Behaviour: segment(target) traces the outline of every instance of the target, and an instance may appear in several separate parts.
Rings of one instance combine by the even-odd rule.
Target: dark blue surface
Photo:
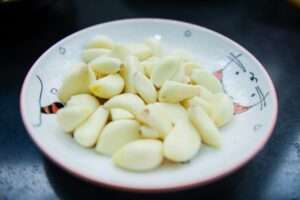
[[[0,6],[0,64],[1,68],[0,89],[1,104],[0,105],[0,199],[18,200],[45,199],[81,199],[86,196],[95,199],[175,199],[240,199],[245,200],[249,199],[296,200],[300,198],[300,91],[300,10],[290,6],[283,0],[240,1],[218,0],[206,0],[195,2],[181,1],[175,4],[171,1],[158,2],[148,0],[144,1],[130,0],[118,1],[84,0],[64,1],[55,1],[51,6],[22,11],[19,6]],[[120,192],[93,186],[74,177],[59,168],[42,156],[27,134],[21,121],[19,110],[19,92],[26,73],[35,60],[48,48],[57,41],[73,32],[91,25],[112,20],[130,17],[156,17],[176,19],[194,23],[210,28],[231,38],[244,46],[251,52],[263,63],[273,79],[279,95],[279,112],[278,123],[271,139],[263,150],[247,165],[235,173],[219,181],[206,186],[176,193],[156,194],[135,194]]]

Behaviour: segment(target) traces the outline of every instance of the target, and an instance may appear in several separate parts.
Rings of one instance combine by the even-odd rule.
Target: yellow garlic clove
[[[183,66],[185,70],[185,74],[188,76],[191,76],[193,68],[194,69],[200,69],[203,67],[199,66],[201,65],[195,62],[185,62],[187,63],[183,63]]]
[[[159,88],[166,82],[164,81],[170,80],[175,74],[179,68],[180,66],[180,60],[176,57],[169,56],[164,58],[163,58],[159,63],[152,71],[151,75],[151,79],[155,86]]]
[[[180,64],[180,66],[171,79],[172,80],[177,82],[186,83],[187,83],[187,77],[185,73],[185,69],[182,64],[181,66]]]
[[[214,147],[220,147],[221,145],[221,136],[219,132],[219,131],[214,123],[209,117],[205,111],[200,107],[202,106],[193,106],[188,109],[188,111],[189,117],[195,127],[198,131],[204,143]]]
[[[119,71],[120,71],[121,61],[120,59],[111,57],[104,56],[96,58],[89,63],[89,65],[91,68],[96,74],[103,75],[111,74],[116,73]]]
[[[140,131],[141,135],[143,138],[156,139],[160,138],[160,136],[161,134],[156,130],[148,126],[144,126],[146,125],[140,127]]]
[[[157,103],[148,104],[147,107],[148,109],[153,111],[154,112],[158,111],[156,112],[162,111],[166,117],[165,121],[166,120],[169,120],[174,123],[179,120],[180,121],[184,120],[188,120],[188,116],[185,108],[179,104],[171,103],[159,102],[155,102]]]
[[[183,49],[177,49],[173,50],[170,54],[170,56],[172,56],[176,57],[182,62],[192,62],[193,60],[193,56],[187,51]]]
[[[136,57],[141,61],[145,60],[150,57],[152,56],[152,52],[150,48],[144,44],[130,44],[129,47],[131,54]]]
[[[86,63],[88,63],[95,59],[99,57],[105,56],[110,54],[111,50],[105,49],[100,49],[93,48],[89,49],[86,49],[82,51],[81,55],[81,59]]]
[[[89,41],[87,42],[86,47],[88,49],[93,48],[97,48],[112,49],[114,45],[113,41],[108,37],[103,35],[99,35],[97,36],[96,36]]]
[[[119,59],[124,62],[125,61],[127,57],[131,55],[131,50],[126,45],[122,44],[115,44],[111,52],[111,56]]]
[[[97,80],[90,84],[89,88],[90,88],[91,93],[98,97],[108,99],[119,94],[123,91],[124,85],[124,81],[122,77],[118,74],[111,74]]]
[[[104,105],[104,107],[108,109],[117,108],[121,108],[126,110],[133,114],[135,116],[136,116],[145,108],[145,104],[143,100],[138,96],[134,94],[129,93],[125,93],[113,97],[107,101]]]
[[[74,138],[76,142],[82,146],[87,147],[91,147],[95,145],[100,134],[107,121],[108,117],[108,111],[102,107],[99,107],[84,123],[75,129],[74,134]]]
[[[125,169],[135,171],[144,171],[153,169],[157,167],[161,164],[163,160],[162,149],[162,142],[158,140],[148,139],[141,139],[131,142],[124,146],[118,151],[113,155],[113,162],[118,166]]]
[[[107,155],[111,155],[123,146],[130,142],[139,138],[139,130],[140,126],[138,122],[134,120],[117,120],[109,123],[105,126],[98,140],[96,147],[96,151]]]
[[[144,74],[149,78],[151,78],[151,74],[153,70],[158,64],[160,59],[157,57],[152,57],[148,59],[142,62],[141,61],[141,66],[142,66],[144,70]]]
[[[163,146],[163,150],[164,156],[170,160],[177,162],[184,162],[192,159],[196,154],[199,150],[201,146],[201,139],[199,135],[195,129],[189,121],[178,121],[175,125],[174,127],[164,140]]]
[[[190,107],[197,106],[201,106],[211,119],[212,119],[213,113],[213,107],[212,103],[209,102],[198,96],[196,96],[190,99],[185,100],[182,102],[183,106],[187,109]]]
[[[58,122],[63,129],[63,130],[67,132],[71,132],[81,125],[84,121],[88,119],[88,118],[92,113],[92,111],[90,107],[82,105],[78,105],[76,106],[68,106],[61,109],[56,113]]]
[[[206,88],[212,92],[213,93],[223,92],[223,89],[221,84],[219,80],[211,73],[207,70],[203,69],[194,69],[192,70],[191,79],[194,84],[200,85]]]
[[[153,84],[150,79],[147,78],[143,73],[139,72],[137,72],[134,76],[134,84],[137,94],[139,94],[146,103],[151,103],[156,102],[157,98],[157,92]]]
[[[176,103],[192,97],[196,96],[200,94],[200,87],[196,85],[192,85],[173,81],[166,81],[163,85],[159,92],[159,100],[163,102]]]
[[[212,113],[212,117],[217,127],[219,127],[223,126],[228,123],[233,119],[234,109],[233,102],[231,98],[227,95],[223,93],[216,93],[212,99],[212,105],[213,110]]]
[[[163,51],[160,40],[153,37],[151,38],[146,39],[145,44],[151,49],[153,56],[158,56],[158,57],[162,56],[163,52]]]
[[[165,138],[172,128],[177,121],[186,121],[188,120],[188,116],[186,110],[179,104],[168,103],[156,102],[157,103],[148,104],[143,111],[139,114],[137,118],[142,122],[155,130],[160,133],[160,138]]]
[[[92,113],[93,112],[100,106],[100,104],[97,98],[89,94],[81,94],[72,96],[71,97],[66,104],[67,107],[72,106],[86,106],[90,108]]]
[[[134,81],[134,74],[137,72],[142,72],[142,67],[141,67],[139,62],[137,58],[133,56],[128,56],[130,57],[127,57],[124,65],[121,69],[121,74],[125,81],[125,91],[128,92],[132,93],[136,93]]]
[[[144,110],[138,114],[137,119],[143,123],[154,129],[162,135],[159,137],[163,138],[169,133],[173,126],[171,119],[169,119],[166,112],[160,109],[156,106],[150,106],[153,104],[150,104],[146,106]]]
[[[127,110],[119,108],[114,108],[110,109],[110,112],[112,121],[124,119],[134,119],[134,115],[127,111]]]
[[[198,85],[200,89],[200,93],[199,96],[205,100],[209,102],[210,102],[214,95],[213,93],[206,88],[200,85]]]
[[[58,91],[58,97],[61,101],[66,102],[71,96],[76,95],[82,93],[88,93],[89,91],[89,84],[95,80],[95,74],[88,68],[86,64],[78,64],[73,67],[68,73],[63,80],[62,85]]]

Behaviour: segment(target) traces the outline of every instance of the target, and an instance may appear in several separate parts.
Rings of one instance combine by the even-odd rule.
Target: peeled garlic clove
[[[179,120],[180,121],[184,120],[188,120],[188,116],[186,111],[184,107],[183,107],[179,104],[170,103],[159,102],[155,103],[149,104],[148,103],[147,108],[154,112],[157,112],[162,111],[166,117],[165,121],[167,119],[174,123]]]
[[[145,105],[144,101],[138,96],[134,94],[128,93],[123,93],[125,94],[118,95],[113,97],[107,101],[104,105],[104,107],[108,109],[117,108],[121,108],[126,110],[136,116],[144,109]]]
[[[62,83],[62,85],[58,91],[58,97],[61,101],[66,102],[71,96],[76,95],[82,93],[88,93],[89,91],[89,84],[95,80],[95,74],[88,68],[86,64],[78,64],[71,69],[65,77]]]
[[[90,115],[92,114],[92,110],[87,106],[83,106],[85,105],[79,106],[68,106],[58,110],[57,114],[57,118],[58,122],[63,129],[63,130],[67,132],[71,132],[78,127],[86,120],[87,120]]]
[[[234,108],[232,99],[227,95],[223,93],[218,93],[216,94],[215,94],[212,100],[213,109],[212,113],[212,117],[217,127],[220,127],[226,124],[232,120],[233,118]]]
[[[122,77],[118,74],[111,74],[97,80],[90,84],[89,88],[92,94],[93,94],[98,97],[108,99],[119,94],[123,91],[124,85],[124,81]]]
[[[193,85],[181,83],[173,81],[166,81],[163,85],[159,92],[159,100],[163,102],[176,103],[189,98],[196,96],[200,94],[200,87],[196,85]]]
[[[103,35],[100,35],[96,36],[89,41],[88,42],[86,46],[86,48],[97,48],[112,49],[113,47],[113,41],[108,37]]]
[[[152,52],[150,48],[144,44],[130,44],[129,47],[131,52],[133,56],[137,57],[140,61],[146,60],[148,58],[152,56]]]
[[[218,129],[217,128],[214,123],[209,117],[206,113],[201,107],[202,106],[193,106],[188,109],[188,111],[189,117],[195,127],[198,131],[204,143],[214,147],[220,147],[221,145],[221,136]]]
[[[155,86],[159,88],[166,82],[164,81],[170,80],[174,75],[176,73],[180,66],[180,60],[176,57],[169,56],[164,58],[163,58],[156,67],[152,70],[151,79]]]
[[[155,66],[156,67],[158,64],[160,59],[157,57],[152,57],[148,59],[142,62],[141,61],[141,66],[142,66],[144,70],[144,74],[148,77],[150,78],[151,76],[151,74]]]
[[[107,55],[112,51],[107,49],[102,49],[90,48],[92,49],[87,49],[83,50],[81,56],[82,60],[86,63],[88,63],[94,59],[98,57],[101,57]]]
[[[185,76],[184,82],[182,83],[191,84],[191,80],[189,76]]]
[[[160,138],[165,138],[172,128],[177,121],[186,121],[188,120],[188,116],[186,111],[180,104],[166,103],[158,102],[156,103],[148,104],[143,112],[140,113],[137,118],[142,122],[155,130],[160,133]]]
[[[161,164],[163,160],[162,151],[162,142],[158,140],[148,139],[142,139],[131,142],[124,146],[113,155],[113,162],[118,166],[122,168],[124,168],[128,170],[139,171],[144,171],[153,169],[157,167]]]
[[[121,69],[121,74],[125,81],[125,91],[128,92],[132,93],[136,93],[134,81],[134,75],[136,72],[140,72],[142,68],[137,58],[133,56],[129,56],[128,58],[127,56],[125,63]]]
[[[159,138],[161,134],[156,130],[148,126],[141,126],[140,129],[141,136],[144,138],[157,139]]]
[[[187,78],[186,80],[185,68],[181,65],[177,71],[173,76],[171,79],[172,80],[177,82],[188,83],[186,82]]]
[[[223,90],[222,86],[220,82],[213,74],[208,71],[204,69],[194,69],[192,70],[191,79],[194,84],[195,84],[203,86],[209,90],[213,93],[223,92]]]
[[[87,147],[91,147],[95,145],[99,136],[101,131],[105,125],[107,121],[108,117],[108,111],[102,107],[99,107],[84,123],[74,130],[74,138],[76,142],[82,146]]]
[[[131,55],[131,51],[126,45],[122,44],[115,44],[112,50],[111,55],[116,58],[118,58],[122,61],[125,61],[126,58]]]
[[[151,106],[151,104],[150,104],[146,106],[146,107],[143,111],[138,114],[137,119],[143,123],[154,129],[162,135],[159,137],[163,138],[169,133],[173,126],[172,122],[168,117],[166,112],[160,109],[156,106]]]
[[[194,69],[198,69],[202,68],[198,63],[192,62],[185,62],[187,63],[183,63],[183,66],[185,70],[185,74],[188,76],[191,76],[193,68]]]
[[[211,119],[212,119],[213,113],[213,105],[207,101],[200,97],[196,96],[190,99],[184,100],[182,103],[185,107],[187,109],[190,107],[197,106],[201,106]]]
[[[112,120],[112,121],[124,119],[134,119],[134,115],[127,111],[127,110],[119,108],[112,108],[111,110],[110,108],[110,112]]]
[[[189,62],[193,60],[193,56],[187,51],[183,49],[177,49],[173,50],[170,54],[172,56],[179,58],[181,62]]]
[[[88,106],[91,110],[91,112],[94,112],[100,105],[100,104],[97,98],[89,94],[81,94],[72,96],[71,97],[68,101],[66,105],[69,107],[70,106]]]
[[[189,121],[178,121],[175,125],[175,126],[165,139],[163,145],[163,150],[164,156],[170,160],[177,162],[184,162],[192,159],[196,154],[200,148],[201,144],[201,139],[199,135],[195,129],[190,123]]]
[[[137,72],[134,76],[134,84],[136,91],[142,98],[146,103],[151,103],[156,102],[157,96],[157,92],[153,84],[150,79],[147,78],[143,73],[139,72]]]
[[[199,85],[200,91],[200,92],[199,96],[205,100],[209,102],[211,101],[214,95],[213,94],[213,93],[204,87]]]
[[[110,57],[104,56],[96,58],[89,63],[89,65],[95,73],[102,75],[112,74],[118,72],[120,69],[121,64],[121,60],[117,58]]]
[[[162,56],[163,52],[163,51],[160,40],[155,38],[156,37],[153,37],[146,39],[145,44],[150,48],[153,55],[154,56],[158,56],[158,57]]]
[[[70,132],[74,130],[76,128],[92,114],[99,106],[100,105],[98,100],[94,96],[87,94],[81,94],[77,95],[71,96],[71,98],[67,101],[66,106],[57,113],[58,122],[59,122],[65,131]]]
[[[109,123],[105,126],[100,136],[96,146],[96,151],[107,155],[111,155],[123,146],[130,142],[139,138],[139,128],[140,126],[138,122],[134,120],[117,120]]]

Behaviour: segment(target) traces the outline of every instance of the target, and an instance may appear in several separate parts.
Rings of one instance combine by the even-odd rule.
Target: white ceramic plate
[[[276,93],[272,81],[263,67],[256,58],[241,46],[222,35],[202,27],[186,23],[169,20],[155,19],[129,19],[100,24],[75,33],[58,42],[44,53],[34,64],[27,75],[22,89],[20,102],[23,121],[30,136],[44,154],[64,169],[81,178],[97,184],[104,185],[126,190],[139,191],[160,191],[184,189],[192,186],[205,184],[218,179],[236,170],[248,161],[264,146],[271,134],[276,122],[278,106]],[[221,129],[223,140],[223,146],[219,151],[208,147],[203,147],[195,158],[190,163],[172,165],[166,164],[156,170],[145,173],[136,173],[125,171],[114,166],[110,158],[97,154],[92,150],[83,148],[74,142],[70,135],[63,132],[56,121],[56,114],[44,114],[40,112],[42,106],[46,106],[58,101],[56,93],[61,83],[64,74],[72,64],[80,61],[80,53],[86,41],[97,34],[104,34],[119,42],[141,42],[146,38],[154,35],[161,37],[163,43],[171,47],[184,48],[192,52],[202,65],[214,72],[217,77],[221,79],[225,90],[234,99],[236,114],[233,121],[227,126]]]

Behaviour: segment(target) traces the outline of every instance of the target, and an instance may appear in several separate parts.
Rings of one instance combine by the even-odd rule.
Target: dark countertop
[[[132,0],[115,1],[103,0],[51,0],[55,2],[49,6],[39,5],[41,8],[28,9],[16,8],[0,5],[0,64],[1,68],[0,89],[1,102],[0,111],[0,199],[8,200],[55,199],[81,199],[85,197],[101,199],[187,199],[250,199],[295,200],[300,199],[300,83],[300,10],[291,6],[284,0],[204,0],[196,2],[180,1],[176,4],[172,1],[159,2],[147,0],[142,1]],[[257,57],[265,66],[276,86],[279,98],[279,111],[278,122],[272,137],[265,147],[251,162],[235,173],[219,181],[206,186],[180,192],[161,194],[135,194],[116,191],[93,186],[70,175],[56,166],[42,155],[30,139],[21,121],[19,109],[19,94],[24,77],[32,64],[44,51],[57,41],[73,32],[91,25],[112,20],[133,17],[155,17],[176,19],[194,23],[210,28],[231,38],[245,47]]]

